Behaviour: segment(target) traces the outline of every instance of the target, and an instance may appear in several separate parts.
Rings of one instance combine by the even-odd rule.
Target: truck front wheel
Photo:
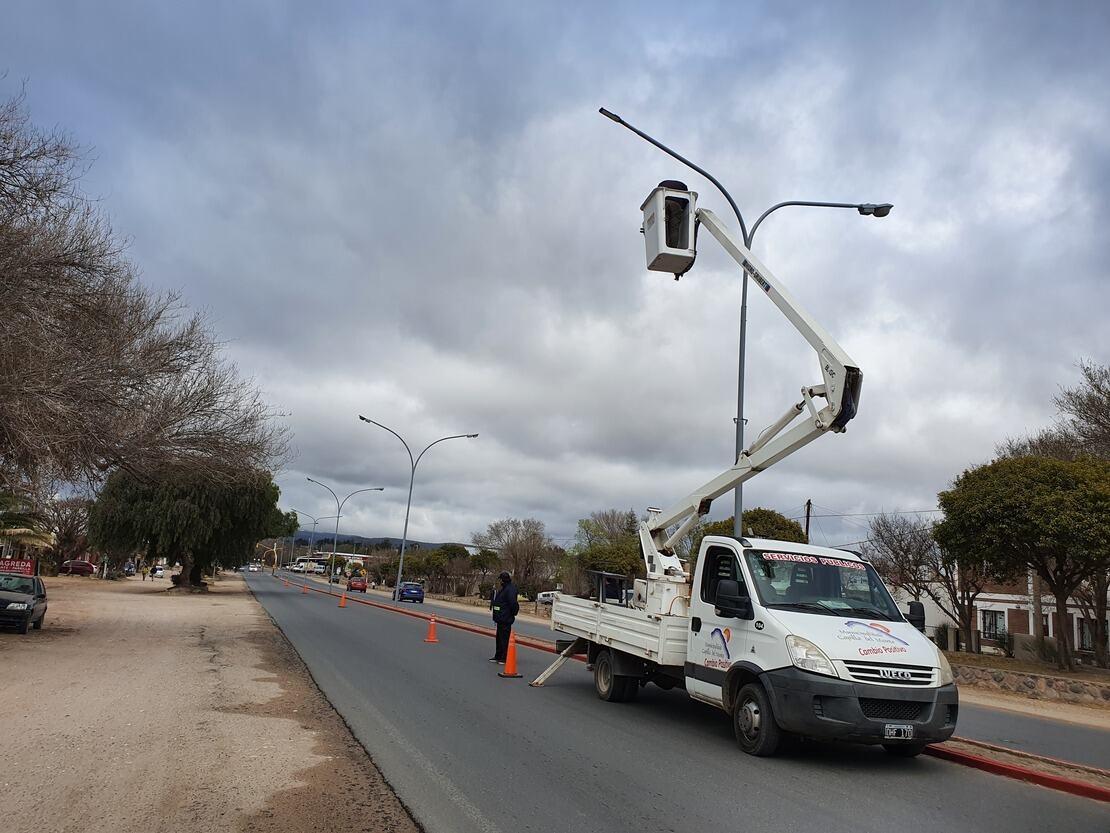
[[[734,701],[732,714],[734,731],[738,745],[746,753],[761,757],[769,757],[775,755],[783,739],[783,733],[776,723],[767,695],[762,685],[757,682],[743,686]]]

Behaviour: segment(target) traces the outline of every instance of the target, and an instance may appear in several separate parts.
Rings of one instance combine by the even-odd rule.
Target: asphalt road
[[[322,690],[346,720],[396,791],[429,833],[546,831],[564,833],[607,831],[809,831],[861,833],[924,828],[985,831],[1104,831],[1110,828],[1110,810],[1102,804],[1019,783],[927,757],[907,761],[890,758],[880,749],[812,743],[776,759],[754,759],[736,750],[726,716],[679,693],[647,687],[635,704],[605,704],[594,697],[591,677],[580,662],[569,663],[544,689],[529,689],[527,682],[552,660],[551,654],[520,650],[521,680],[501,680],[486,659],[491,653],[492,639],[449,628],[440,628],[438,645],[424,644],[425,622],[361,604],[338,609],[333,598],[284,587],[266,574],[248,574],[247,579],[259,599],[302,656]]]
[[[1037,754],[1110,770],[1110,732],[1094,728],[981,706],[961,703],[957,731],[960,736]]]
[[[1099,767],[1110,770],[1110,732],[1088,727],[964,703],[961,707],[957,735],[1032,753]],[[469,610],[428,600],[424,605],[392,602],[387,595],[371,591],[366,597],[380,603],[438,613],[445,617],[488,627],[492,625],[488,611],[481,608]],[[549,641],[564,635],[555,633],[547,626],[519,619],[515,627],[518,633]],[[320,587],[327,587],[326,582],[318,580]]]

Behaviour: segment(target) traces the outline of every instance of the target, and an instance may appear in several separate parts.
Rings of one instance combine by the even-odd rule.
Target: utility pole
[[[806,538],[806,542],[809,543],[810,525],[810,521],[812,509],[812,503],[811,499],[807,499],[805,506],[805,523],[804,530]]]

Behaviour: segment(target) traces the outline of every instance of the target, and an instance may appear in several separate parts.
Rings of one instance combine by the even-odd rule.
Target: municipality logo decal
[[[845,623],[845,627],[850,628],[856,627],[865,628],[878,632],[889,639],[893,640],[905,646],[909,646],[909,643],[895,636],[891,633],[890,629],[879,623],[875,622],[867,623],[854,620],[849,620]]]
[[[728,644],[731,638],[731,630],[728,628],[714,628],[711,634],[711,638],[719,638],[727,660],[731,658]]]

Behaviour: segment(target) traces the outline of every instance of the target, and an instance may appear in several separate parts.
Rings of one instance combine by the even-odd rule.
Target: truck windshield
[[[885,587],[871,565],[855,560],[793,553],[746,551],[746,560],[761,602],[765,607],[793,610],[821,615],[845,616],[863,616],[890,621],[899,621],[903,619]]]

